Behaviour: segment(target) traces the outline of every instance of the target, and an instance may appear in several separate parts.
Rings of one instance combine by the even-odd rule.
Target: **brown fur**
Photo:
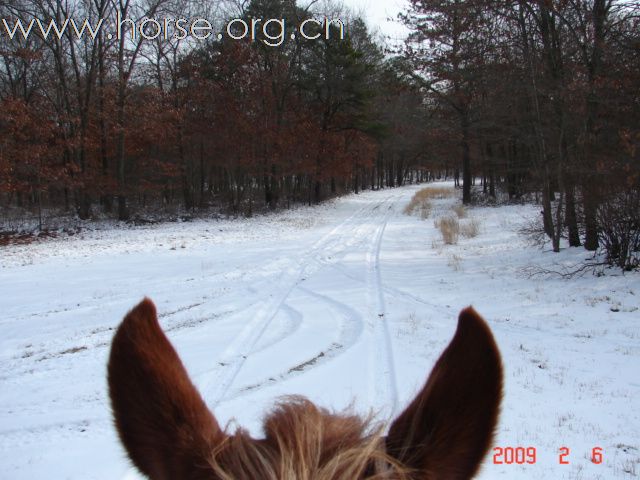
[[[301,397],[288,397],[278,404],[264,422],[265,439],[253,439],[242,428],[231,434],[222,430],[193,385],[177,354],[159,326],[153,303],[146,298],[125,317],[114,337],[108,367],[109,388],[116,426],[121,440],[136,467],[151,480],[355,480],[359,479],[418,480],[461,480],[473,478],[491,444],[502,393],[502,367],[499,353],[488,326],[471,307],[462,311],[455,336],[436,364],[424,387],[406,409],[391,425],[386,438],[381,436],[382,428],[356,416],[330,413]]]

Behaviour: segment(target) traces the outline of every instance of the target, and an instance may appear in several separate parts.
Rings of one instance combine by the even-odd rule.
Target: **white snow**
[[[457,199],[438,200],[428,220],[401,213],[418,186],[353,195],[322,205],[244,220],[197,221],[95,231],[33,244],[0,248],[0,479],[140,479],[132,469],[112,427],[105,376],[112,333],[126,312],[145,295],[156,301],[161,323],[197,385],[223,425],[232,420],[260,436],[260,420],[279,395],[302,394],[330,410],[351,408],[366,415],[373,408],[382,420],[401,411],[420,387],[455,331],[458,311],[471,303],[489,321],[504,359],[506,388],[495,446],[536,448],[537,462],[531,465],[494,465],[492,452],[487,458],[479,479],[638,479],[640,467],[640,274],[606,270],[602,276],[588,274],[568,280],[555,276],[527,276],[527,265],[555,270],[586,258],[583,249],[566,249],[557,254],[531,246],[517,231],[540,212],[535,205],[472,208],[468,213],[481,223],[480,235],[445,247],[432,219],[448,211]],[[590,460],[593,447],[603,448],[603,463],[594,465]],[[569,465],[559,465],[559,448],[570,448]]]

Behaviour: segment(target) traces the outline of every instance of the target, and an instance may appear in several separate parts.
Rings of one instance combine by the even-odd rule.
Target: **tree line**
[[[3,209],[61,209],[87,219],[98,212],[125,220],[146,207],[195,209],[221,205],[238,214],[323,200],[332,195],[453,175],[468,204],[478,195],[516,199],[535,196],[541,204],[540,228],[557,252],[563,240],[591,251],[605,246],[611,261],[625,267],[637,265],[640,223],[638,146],[640,141],[640,2],[618,0],[411,0],[399,19],[411,32],[403,46],[389,49],[362,19],[332,1],[299,4],[294,0],[209,1],[173,0],[15,0],[0,3],[0,17],[10,22],[29,19],[102,18],[112,25],[117,15],[139,21],[145,18],[207,18],[220,32],[231,19],[285,19],[285,31],[258,30],[256,39],[235,40],[226,35],[195,42],[193,38],[116,38],[105,29],[79,39],[70,28],[60,37],[34,32],[27,38],[0,33],[0,204]],[[308,32],[320,35],[312,41],[295,34],[306,19],[341,19],[346,26],[306,22]],[[279,32],[285,40],[277,48],[264,43]]]
[[[411,0],[409,10],[400,16],[411,32],[404,51],[405,73],[419,84],[438,124],[430,132],[445,144],[446,153],[456,152],[463,177],[463,199],[466,204],[472,201],[471,183],[474,175],[482,176],[484,191],[493,196],[500,183],[512,198],[535,193],[541,204],[541,229],[550,240],[554,251],[559,251],[563,238],[572,246],[581,246],[593,252],[603,245],[611,262],[627,268],[637,266],[640,249],[640,164],[637,153],[640,141],[640,2],[601,0]]]
[[[10,20],[56,19],[60,25],[67,18],[102,18],[111,25],[119,18],[205,18],[224,32],[224,24],[231,19],[281,19],[264,31],[257,27],[257,38],[240,40],[215,35],[205,42],[188,38],[152,38],[153,34],[116,38],[103,28],[94,39],[87,35],[80,39],[71,28],[60,38],[34,30],[28,38],[0,36],[0,190],[3,206],[38,208],[56,206],[76,213],[81,218],[90,218],[94,211],[108,212],[124,221],[143,206],[180,204],[187,210],[221,204],[235,212],[249,214],[255,209],[283,207],[295,202],[317,202],[333,194],[402,183],[412,165],[393,133],[404,128],[421,129],[407,124],[402,111],[390,116],[386,108],[416,89],[396,76],[363,21],[329,2],[315,9],[299,7],[294,0],[255,0],[240,4],[178,0],[21,0],[0,6],[0,17]],[[306,37],[290,38],[307,19],[338,20],[306,22]],[[287,40],[275,48],[268,43],[279,32]]]

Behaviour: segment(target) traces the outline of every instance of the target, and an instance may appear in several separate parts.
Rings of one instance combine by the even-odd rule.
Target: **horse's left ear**
[[[192,383],[176,352],[159,326],[154,304],[149,299],[145,299],[128,313],[114,336],[108,366],[108,383],[115,423],[120,437],[131,459],[139,470],[153,480],[165,480],[185,478],[196,479],[211,475],[208,459],[213,449],[224,440],[225,435]]]

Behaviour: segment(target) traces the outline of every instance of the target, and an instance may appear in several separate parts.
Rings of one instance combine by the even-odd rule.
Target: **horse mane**
[[[348,413],[332,413],[299,396],[287,397],[278,402],[264,421],[264,438],[254,439],[241,427],[233,433],[221,428],[190,379],[178,355],[159,325],[155,305],[146,299],[127,314],[114,336],[108,364],[108,384],[115,424],[121,441],[137,469],[152,480],[348,480],[371,479],[400,480],[467,480],[475,475],[491,445],[498,418],[503,376],[500,355],[488,325],[471,307],[460,312],[456,334],[436,363],[424,386],[401,414],[390,424],[387,436],[383,436],[384,426]]]
[[[264,440],[254,441],[242,428],[227,437],[226,441],[212,454],[211,467],[220,480],[323,480],[367,479],[410,480],[408,468],[386,453],[382,433],[382,425],[373,424],[370,418],[364,419],[356,415],[336,414],[320,408],[303,396],[288,396],[281,399],[264,421]]]

